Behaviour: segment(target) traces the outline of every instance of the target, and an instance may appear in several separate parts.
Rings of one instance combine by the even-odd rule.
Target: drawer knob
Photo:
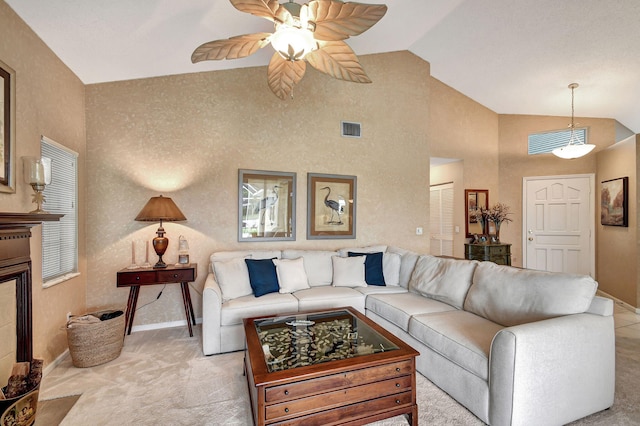
[[[136,280],[140,281],[138,280],[140,280],[140,276],[136,276]]]
[[[395,404],[399,404],[402,402],[398,399],[397,398],[395,402],[397,403]]]
[[[289,395],[289,391],[287,390],[285,390],[284,393],[285,395]]]
[[[178,276],[177,272],[176,274],[173,275],[174,278],[177,278]]]
[[[398,366],[396,369],[396,372],[400,372],[401,370]]]
[[[396,383],[395,386],[398,388],[400,388],[401,384],[400,386],[400,383]]]
[[[286,414],[287,413],[289,412],[289,408],[285,408],[284,410]]]

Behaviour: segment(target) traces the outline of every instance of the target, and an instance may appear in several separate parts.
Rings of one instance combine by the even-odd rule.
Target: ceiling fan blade
[[[192,63],[196,63],[206,60],[236,59],[246,57],[252,54],[269,43],[269,37],[272,33],[257,33],[237,36],[226,39],[213,41],[205,43],[195,49],[191,57]]]
[[[268,67],[268,84],[273,93],[279,98],[283,100],[292,96],[293,86],[299,82],[304,75],[306,68],[306,63],[303,61],[288,61],[283,58],[276,52],[272,57]]]
[[[238,10],[273,21],[284,22],[288,22],[292,19],[290,13],[283,7],[279,4],[278,0],[230,0],[231,4]]]
[[[370,28],[380,20],[385,14],[387,10],[387,5],[373,5],[350,2],[344,3],[340,1],[326,0],[314,0],[309,3],[305,12],[309,21],[315,24],[315,29],[314,36],[317,40],[332,41],[343,40],[347,38],[361,34]]]
[[[351,48],[345,43],[341,41],[328,41],[326,42],[319,42],[320,48],[306,55],[305,58],[313,67],[320,71],[329,75],[334,78],[359,83],[372,83],[359,62],[357,57]]]

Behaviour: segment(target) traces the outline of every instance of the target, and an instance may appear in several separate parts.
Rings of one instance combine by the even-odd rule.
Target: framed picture
[[[628,177],[623,177],[604,181],[602,182],[601,193],[601,224],[609,226],[619,226],[628,227]]]
[[[238,241],[290,241],[295,240],[296,194],[296,173],[250,170],[240,169],[238,183]]]
[[[15,193],[15,87],[15,72],[0,60],[0,165],[0,192],[11,193]]]
[[[307,239],[352,239],[356,237],[356,188],[357,178],[354,176],[308,173],[307,192],[308,201],[307,222]]]

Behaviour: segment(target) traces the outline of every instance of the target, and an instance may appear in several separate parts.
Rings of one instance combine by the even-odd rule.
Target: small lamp
[[[42,205],[45,201],[45,197],[42,193],[47,185],[51,183],[51,159],[46,157],[39,158],[37,157],[23,157],[23,175],[25,183],[28,183],[32,187],[34,192],[32,202],[37,204],[37,209],[29,213],[45,214],[49,212],[42,209]]]
[[[154,266],[154,268],[166,268],[167,264],[162,259],[170,241],[164,236],[165,231],[162,225],[162,221],[183,221],[187,219],[171,198],[160,196],[151,198],[135,218],[136,221],[160,221],[160,225],[157,231],[157,236],[152,241],[154,249],[159,258],[158,262]]]

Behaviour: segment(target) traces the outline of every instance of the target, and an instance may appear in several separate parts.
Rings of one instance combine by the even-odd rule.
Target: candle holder
[[[43,193],[45,186],[51,183],[51,159],[46,157],[39,158],[37,157],[23,157],[23,174],[25,183],[28,183],[32,188],[34,192],[32,202],[36,204],[37,208],[29,213],[44,214],[49,213],[43,209],[42,206],[45,201],[45,197]]]

